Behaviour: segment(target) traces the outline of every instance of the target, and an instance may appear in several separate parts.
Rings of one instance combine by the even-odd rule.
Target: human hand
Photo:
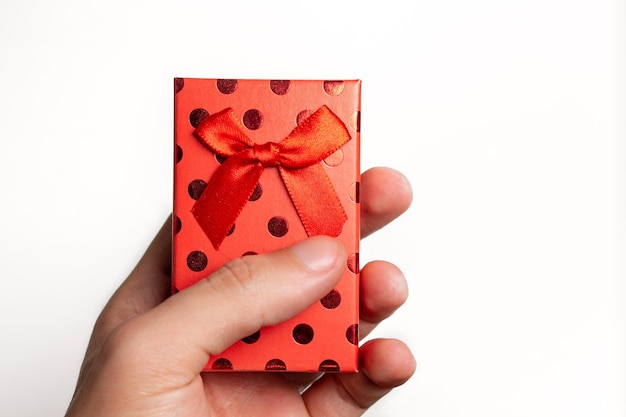
[[[202,373],[210,355],[217,354],[235,342],[264,326],[278,323],[294,316],[327,294],[339,280],[346,261],[346,252],[334,239],[319,236],[307,239],[289,248],[271,253],[234,260],[192,287],[170,297],[171,218],[163,226],[136,267],[112,297],[96,322],[79,377],[76,390],[66,416],[181,416],[359,416],[393,388],[406,382],[415,371],[415,362],[408,348],[399,340],[375,339],[360,346],[360,372],[355,374],[227,373]],[[363,173],[361,181],[361,233],[366,236],[381,228],[407,209],[412,197],[410,186],[401,173],[385,168],[375,168]],[[364,337],[401,305],[407,297],[407,285],[402,273],[391,263],[376,261],[363,266],[360,277],[361,298],[359,332]]]

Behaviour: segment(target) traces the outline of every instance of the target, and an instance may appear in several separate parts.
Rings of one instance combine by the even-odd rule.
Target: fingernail
[[[292,246],[291,249],[302,261],[308,268],[314,271],[323,271],[330,268],[335,264],[340,251],[340,246],[339,242],[331,238],[323,236],[318,236],[307,239]]]

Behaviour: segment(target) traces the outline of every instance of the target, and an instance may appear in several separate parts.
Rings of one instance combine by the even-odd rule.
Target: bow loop
[[[202,194],[192,209],[192,213],[215,248],[218,249],[254,190],[265,168],[277,167],[286,189],[308,236],[319,235],[339,236],[347,216],[326,172],[319,162],[336,151],[351,139],[349,132],[341,120],[324,105],[279,143],[271,142],[256,144],[250,139],[233,110],[229,108],[205,118],[194,132],[197,139],[212,151],[229,158],[218,167]]]

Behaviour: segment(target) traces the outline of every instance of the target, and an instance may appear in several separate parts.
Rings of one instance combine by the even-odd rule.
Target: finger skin
[[[172,231],[171,215],[166,220],[134,269],[129,276],[116,291],[108,302],[96,321],[80,371],[74,396],[75,398],[82,386],[85,378],[109,334],[120,325],[153,308],[164,301],[170,294],[171,259]]]
[[[86,372],[82,386],[70,407],[67,415],[125,415],[124,410],[134,409],[142,415],[149,415],[162,406],[169,409],[177,405],[168,398],[175,396],[185,405],[185,415],[202,415],[194,412],[205,412],[211,403],[199,400],[204,389],[201,373],[211,354],[216,354],[240,339],[264,326],[275,324],[294,316],[327,294],[338,282],[345,268],[347,252],[337,240],[323,235],[307,239],[289,248],[266,254],[232,260],[205,279],[171,297],[155,308],[115,328],[106,338],[94,362]]]
[[[199,374],[206,364],[211,354],[218,354],[233,343],[265,326],[276,324],[294,316],[327,294],[338,282],[345,268],[346,254],[344,247],[336,240],[322,235],[306,240],[286,249],[267,254],[234,259],[203,280],[173,296],[157,307],[121,327],[111,338],[109,353],[130,372],[137,372],[140,368],[152,367],[170,375],[170,381],[177,379],[179,384],[186,384]],[[309,258],[307,265],[297,254],[299,250]],[[139,366],[135,358],[138,353],[144,358]]]
[[[361,269],[360,280],[360,301],[359,338],[363,339],[368,336],[377,325],[388,317],[404,303],[408,296],[408,286],[405,278],[401,271],[393,264],[383,261],[374,261],[367,264]],[[308,386],[320,375],[314,374],[290,373],[283,376],[301,391]]]
[[[303,394],[303,398],[312,417],[332,416],[353,417],[360,416],[377,401],[394,388],[403,384],[412,376],[416,368],[415,359],[406,345],[398,340],[390,339],[377,339],[366,343],[360,349],[360,372],[355,374],[326,374]]]
[[[406,301],[409,292],[407,282],[401,271],[394,265],[388,262],[382,261],[374,261],[365,265],[361,270],[360,285],[360,315],[359,332],[360,338],[366,337],[378,324],[391,315]]]
[[[158,374],[157,381],[164,381],[172,386],[179,384],[181,380],[188,381],[187,399],[180,404],[199,400],[188,392],[202,390],[198,367],[202,367],[210,353],[253,332],[260,322],[272,324],[282,319],[280,315],[260,316],[259,322],[236,328],[234,332],[224,325],[209,345],[194,346],[195,354],[188,364],[170,363],[170,359],[181,354],[170,342],[177,339],[171,337],[168,325],[163,326],[170,317],[169,308],[180,310],[171,306],[179,303],[188,307],[185,317],[202,310],[197,301],[206,302],[200,294],[190,295],[190,300],[181,300],[180,293],[164,302],[170,294],[170,263],[172,227],[171,218],[168,218],[137,266],[112,297],[96,323],[80,374],[74,399],[85,404],[97,404],[95,410],[103,411],[99,406],[112,404],[106,400],[117,388],[124,390],[124,384],[116,384],[131,376],[139,390],[146,389],[145,382]],[[406,178],[397,171],[387,168],[374,168],[363,173],[361,183],[361,230],[363,238],[379,229],[407,210],[412,200],[412,191]],[[392,264],[373,263],[362,268],[362,285],[361,334],[365,335],[403,303],[402,275]],[[395,371],[395,377],[389,378],[379,371],[381,361],[372,359],[382,355],[386,349],[397,347],[394,343],[377,349],[379,341],[372,341],[361,347],[362,369],[361,376],[371,375],[384,391],[366,390],[366,380],[347,380],[345,393],[358,396],[365,393],[376,399],[385,393],[384,380],[402,381],[404,373]],[[332,278],[326,276],[317,291],[307,291],[305,285],[303,294],[317,300],[332,288]],[[268,384],[270,375],[248,375],[247,380]],[[115,372],[111,372],[110,361],[121,358],[127,358]],[[295,315],[298,311],[297,302],[282,311],[286,316]],[[326,379],[335,379],[343,384],[343,376],[327,376],[320,379],[321,385],[327,384]],[[234,269],[252,270],[255,266],[235,262]],[[67,415],[90,415],[79,411],[81,407],[71,407]],[[197,326],[188,323],[172,330],[182,332]],[[205,292],[220,290],[204,282]],[[173,372],[174,379],[167,373],[185,368],[186,374]],[[202,415],[198,408],[189,415]],[[94,396],[105,402],[89,401]],[[223,375],[210,375],[218,381]],[[205,335],[212,334],[202,326]],[[283,289],[283,283],[273,283],[279,287]],[[81,390],[87,392],[77,399]],[[356,404],[367,404],[364,399]],[[115,412],[107,415],[123,415]]]
[[[377,167],[368,170],[361,175],[361,236],[365,237],[380,229],[406,211],[409,207],[412,201],[413,196],[411,187],[407,178],[400,172],[389,168],[381,167]]]
[[[153,308],[163,302],[171,294],[171,251],[172,245],[171,232],[172,222],[169,216],[130,275],[115,292],[107,304],[97,321],[93,335],[106,334],[119,325]]]
[[[106,322],[105,326],[101,325],[94,333],[106,333],[119,324],[154,307],[162,302],[169,296],[171,275],[172,220],[170,215],[134,270],[115,293],[101,316],[101,322]],[[412,200],[412,191],[407,179],[399,172],[390,168],[378,167],[363,172],[361,180],[361,235],[365,237],[384,226],[407,210]]]
[[[137,265],[137,266],[112,297],[100,316],[95,326],[86,355],[83,368],[88,368],[94,355],[96,355],[107,335],[119,325],[155,307],[165,300],[170,295],[171,275],[172,219],[170,215]],[[390,168],[378,167],[363,172],[361,180],[361,236],[366,237],[406,211],[412,201],[412,191],[407,179],[399,172]],[[372,311],[366,311],[367,316],[360,332],[366,335],[374,326],[367,323],[377,322],[372,317],[377,315]],[[383,305],[374,301],[368,303],[368,296],[378,297],[379,291],[366,292],[362,301],[364,305]],[[363,270],[367,289],[367,266]],[[79,384],[84,372],[80,371]],[[389,274],[382,274],[383,278]],[[394,297],[387,300],[393,301]]]
[[[170,292],[172,233],[172,219],[170,215],[136,267],[112,297],[108,305],[104,310],[100,321],[107,323],[96,328],[94,333],[107,333],[121,323],[158,305],[168,297]],[[403,174],[390,168],[376,167],[363,172],[361,179],[361,236],[365,237],[384,226],[407,210],[412,200],[412,192],[409,182]]]

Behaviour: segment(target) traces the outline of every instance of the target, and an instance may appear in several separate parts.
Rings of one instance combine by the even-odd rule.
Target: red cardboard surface
[[[342,279],[332,292],[295,318],[275,326],[263,328],[210,359],[205,370],[242,371],[356,372],[358,363],[359,201],[360,168],[359,163],[360,81],[271,80],[231,80],[176,78],[175,83],[174,107],[175,151],[174,175],[173,270],[173,292],[181,291],[207,276],[232,258],[263,253],[285,247],[306,238],[307,233],[277,167],[265,167],[256,186],[218,248],[212,243],[192,212],[214,174],[226,158],[213,152],[194,135],[196,128],[227,108],[231,109],[246,136],[255,144],[280,143],[324,105],[339,118],[349,137],[348,142],[318,163],[330,180],[331,186],[348,218],[337,237],[350,255]]]

